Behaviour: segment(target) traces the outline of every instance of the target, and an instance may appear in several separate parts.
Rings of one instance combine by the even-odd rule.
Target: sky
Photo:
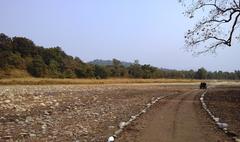
[[[192,69],[196,70],[201,67],[211,71],[219,70],[228,71],[240,70],[240,48],[236,46],[218,49],[216,54],[209,54],[197,56],[193,56],[191,52],[187,52],[184,47],[184,33],[193,26],[196,21],[192,21],[183,15],[184,9],[178,2],[178,0],[171,0],[167,1],[153,0],[148,1],[144,0],[40,0],[1,0],[0,9],[0,33],[4,33],[10,37],[17,36],[22,36],[33,40],[36,45],[40,45],[46,47],[51,47],[60,46],[68,55],[77,56],[85,62],[97,59],[111,59],[115,58],[124,61],[132,62],[137,59],[143,64],[150,64],[157,67],[170,69],[187,70]]]

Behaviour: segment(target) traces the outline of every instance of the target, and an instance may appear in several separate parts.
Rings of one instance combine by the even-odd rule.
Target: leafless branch
[[[192,3],[188,5],[190,5],[190,9],[186,11],[186,14],[191,16],[189,17],[192,18],[195,13],[195,12],[199,12],[200,9],[204,9],[206,8],[207,10],[204,15],[207,14],[193,29],[188,31],[185,36],[186,40],[186,44],[188,48],[190,47],[194,48],[202,43],[206,44],[205,45],[205,50],[199,51],[200,54],[205,53],[211,51],[215,51],[218,47],[223,46],[232,46],[233,42],[233,39],[238,36],[235,35],[239,34],[240,35],[239,31],[236,31],[236,28],[240,26],[240,0],[192,0]]]

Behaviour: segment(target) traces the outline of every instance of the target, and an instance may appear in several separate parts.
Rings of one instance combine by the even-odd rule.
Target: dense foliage
[[[12,70],[21,70],[29,73],[31,76],[36,77],[64,78],[96,78],[98,79],[111,77],[122,78],[176,78],[199,79],[240,79],[240,71],[231,72],[224,72],[220,71],[216,72],[209,72],[202,68],[197,71],[190,70],[188,71],[182,71],[162,69],[157,68],[150,65],[141,65],[136,61],[128,66],[121,64],[123,63],[116,59],[112,59],[112,64],[106,65],[100,65],[85,63],[77,57],[73,57],[68,55],[59,47],[45,48],[34,44],[33,41],[23,37],[16,37],[10,38],[4,34],[0,34],[0,73],[0,77],[6,77],[1,74],[3,72],[8,72]],[[11,77],[10,75],[7,77]]]

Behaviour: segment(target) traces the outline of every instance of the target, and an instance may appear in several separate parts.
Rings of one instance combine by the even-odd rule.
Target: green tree
[[[26,38],[22,37],[15,37],[11,40],[13,40],[13,47],[15,52],[19,52],[20,53],[22,57],[31,56],[33,57],[34,56],[38,55],[38,49],[33,42],[33,41],[30,40]]]
[[[78,78],[87,78],[88,76],[88,72],[87,74],[88,71],[86,66],[84,65],[85,66],[81,65],[79,66],[75,69],[75,73]]]
[[[0,52],[3,51],[12,51],[13,50],[12,47],[13,49],[12,42],[11,38],[10,38],[4,34],[2,33],[0,33]]]
[[[0,67],[1,69],[5,69],[8,68],[8,60],[7,60],[9,57],[11,53],[12,52],[6,51],[1,51],[0,54],[0,60],[1,58],[0,63]]]
[[[1,69],[5,69],[8,68],[8,60],[9,58],[12,54],[12,43],[11,38],[10,38],[4,34],[2,32],[0,35],[0,65]]]
[[[94,67],[91,65],[87,65],[86,70],[86,74],[88,78],[93,78],[94,76]],[[109,72],[108,75],[109,77]]]
[[[234,72],[236,77],[236,79],[240,79],[240,71],[239,70]]]
[[[142,74],[143,74],[142,70],[141,65],[137,64],[132,64],[134,65],[130,65],[128,69],[128,75],[129,73],[130,77],[137,78],[142,78]]]
[[[149,65],[143,65],[142,67],[141,65],[142,73],[142,77],[145,78],[153,78],[154,72],[158,71],[156,70],[158,69]]]
[[[28,72],[35,77],[44,77],[46,73],[46,66],[42,58],[43,57],[38,56],[34,58],[32,62],[28,67]]]
[[[60,67],[59,63],[53,59],[51,60],[50,61],[48,67],[48,75],[51,77],[55,77],[53,78],[61,76]]]
[[[7,60],[9,66],[14,67],[12,68],[25,69],[25,63],[24,59],[20,56],[20,54],[15,53],[17,54],[12,53],[7,57],[8,58],[4,60]]]
[[[102,67],[104,66],[95,65],[95,69],[94,70],[95,72],[94,73],[96,78],[103,79],[107,78],[108,77],[108,73],[106,69],[107,68]]]
[[[206,79],[207,77],[207,72],[208,74],[207,70],[202,67],[203,68],[198,69],[198,71],[196,73],[196,79]]]
[[[120,66],[121,65],[121,61],[118,60],[114,58],[112,61],[114,67],[115,66]]]

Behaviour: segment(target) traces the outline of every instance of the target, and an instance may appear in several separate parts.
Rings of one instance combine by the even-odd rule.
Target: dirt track
[[[175,96],[176,97],[171,97],[161,101],[143,117],[141,118],[126,130],[118,140],[118,141],[123,142],[184,142],[219,142],[232,141],[227,139],[224,135],[213,127],[210,120],[206,120],[208,119],[206,115],[200,107],[198,99],[198,95],[202,92],[198,90],[194,90],[184,94]]]

